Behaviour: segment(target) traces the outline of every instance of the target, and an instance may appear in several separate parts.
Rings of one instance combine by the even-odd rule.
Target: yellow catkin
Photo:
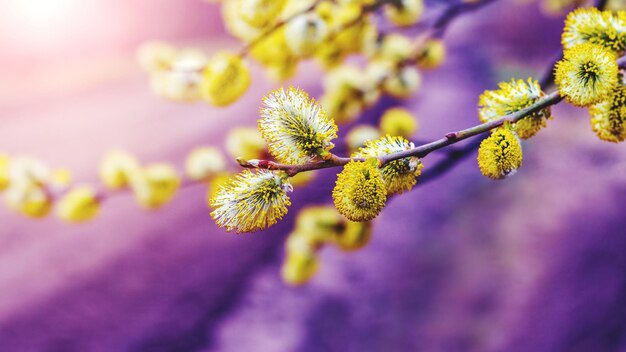
[[[410,26],[416,24],[420,19],[424,10],[423,0],[401,0],[394,3],[390,4],[385,7],[385,16],[393,23],[399,26]]]
[[[478,157],[477,159],[480,170],[483,175],[491,179],[498,180],[503,179],[514,174],[521,166],[522,162],[522,151],[521,144],[517,136],[507,126],[493,131],[491,135],[481,142],[478,152]]]
[[[401,99],[408,98],[420,88],[422,80],[421,75],[417,69],[417,68],[410,66],[404,66],[393,72],[391,76],[384,80],[383,87],[384,92],[394,97]]]
[[[296,187],[305,186],[310,183],[315,179],[316,175],[316,171],[309,171],[307,172],[301,172],[289,178],[289,181],[292,186]]]
[[[601,140],[617,143],[626,140],[626,86],[620,85],[615,90],[608,99],[600,103],[591,106],[589,110],[591,117],[590,122],[593,130]]]
[[[201,147],[193,150],[188,156],[186,160],[185,167],[186,174],[193,180],[208,180],[217,174],[225,170],[226,166],[226,160],[219,149],[212,147]]]
[[[225,228],[229,231],[234,230],[238,233],[245,232],[251,232],[264,229],[273,225],[287,213],[287,207],[291,205],[287,192],[292,190],[285,174],[281,172],[272,172],[264,170],[253,172],[245,170],[220,188],[216,195],[209,200],[209,204],[213,210],[211,215],[218,225]]]
[[[234,158],[241,158],[245,160],[256,159],[265,159],[267,156],[266,144],[257,128],[238,127],[240,128],[234,128],[229,131],[226,137],[225,146],[226,151]]]
[[[317,13],[327,22],[329,29],[329,33],[333,33],[332,37],[322,42],[315,54],[316,58],[320,61],[325,68],[333,68],[339,65],[351,53],[357,52],[363,48],[364,43],[371,42],[371,38],[376,36],[376,29],[370,16],[363,15],[362,10],[362,6],[357,4],[334,4],[322,6],[325,8]]]
[[[292,253],[315,253],[320,249],[323,244],[324,243],[319,241],[308,232],[302,232],[297,229],[290,233],[285,243],[285,251],[287,254]]]
[[[47,165],[37,159],[27,156],[16,156],[11,158],[9,165],[9,177],[12,183],[20,183],[38,186],[42,186],[50,181],[51,172]]]
[[[343,231],[336,236],[336,243],[343,251],[354,251],[362,248],[370,241],[372,233],[372,227],[370,222],[358,222],[346,221]]]
[[[64,221],[72,223],[79,223],[88,221],[96,217],[99,211],[100,205],[97,198],[96,193],[91,187],[85,186],[80,186],[69,191],[59,202],[57,206],[57,214]]]
[[[281,269],[281,277],[285,283],[295,286],[307,283],[315,274],[319,268],[319,259],[315,254],[298,252],[291,252],[293,253],[288,253]]]
[[[262,136],[268,144],[269,152],[280,162],[291,164],[299,164],[307,162],[315,158],[326,158],[330,155],[329,150],[335,146],[331,141],[337,137],[337,127],[333,119],[328,116],[318,103],[302,90],[291,87],[287,90],[279,89],[272,92],[263,99],[263,106],[260,112],[262,117],[257,124]]]
[[[479,117],[482,122],[486,123],[526,108],[538,101],[544,94],[541,89],[538,81],[529,78],[527,81],[514,79],[509,82],[503,82],[499,84],[499,89],[495,90],[487,90],[479,97]],[[533,136],[542,128],[546,126],[546,120],[551,117],[551,111],[550,106],[528,115],[511,126],[521,139],[527,139]]]
[[[146,209],[157,209],[169,202],[174,197],[180,186],[181,180],[175,169],[170,165],[162,163],[157,163],[148,166],[132,178],[131,184],[136,199],[139,204]]]
[[[150,73],[158,72],[166,70],[170,68],[177,55],[177,49],[167,43],[159,42],[149,42],[142,45],[137,52],[137,59],[141,67],[146,71]]]
[[[574,8],[582,6],[585,4],[585,0],[541,0],[541,10],[546,14],[552,16],[561,16],[565,12]]]
[[[418,124],[416,117],[409,111],[403,108],[392,108],[385,111],[385,112],[381,118],[380,127],[382,134],[388,134],[394,136],[400,136],[406,138],[410,138],[417,132]]]
[[[590,43],[600,45],[617,54],[623,53],[626,48],[626,18],[610,11],[601,11],[593,7],[588,8],[579,8],[569,13],[565,21],[565,27],[562,36],[562,42],[564,49],[570,49],[577,45],[585,43]]]
[[[446,57],[446,47],[443,41],[439,39],[430,39],[425,42],[422,48],[421,52],[417,61],[417,65],[422,69],[434,69],[440,66],[444,61]]]
[[[599,45],[588,43],[577,45],[565,51],[563,60],[559,61],[555,68],[555,82],[559,89],[560,94],[565,97],[571,103],[578,106],[585,107],[599,102],[607,98],[616,86],[618,78],[618,68],[615,54]]]
[[[240,15],[243,20],[252,26],[261,28],[266,27],[277,21],[277,19],[287,4],[287,0],[233,0],[238,3],[239,1]]]
[[[357,118],[362,111],[376,102],[379,98],[381,93],[378,85],[382,82],[378,80],[381,75],[373,75],[356,67],[349,65],[343,65],[328,73],[324,79],[324,94],[320,100],[322,105],[329,115],[333,117],[338,123],[346,123],[352,121]],[[387,70],[389,65],[384,65],[385,63],[381,62]],[[386,70],[384,74],[391,71]],[[368,68],[373,65],[369,64]]]
[[[389,61],[395,64],[400,63],[410,58],[412,53],[412,44],[410,38],[400,34],[392,33],[383,37],[375,57],[377,59]]]
[[[385,205],[387,192],[382,175],[378,167],[376,159],[372,159],[365,162],[350,162],[344,166],[343,171],[338,175],[335,188],[332,193],[335,206],[340,213],[350,220],[355,221],[365,221],[373,219],[378,215]]]
[[[10,188],[6,191],[5,200],[8,206],[12,209],[26,216],[33,218],[42,218],[48,215],[52,209],[53,201],[51,196],[49,193],[43,186],[29,182],[20,181],[12,184]]]
[[[306,238],[312,243],[319,245],[325,242],[331,241],[334,237],[342,228],[342,217],[334,207],[322,206],[311,206],[303,209],[299,212],[296,221],[295,233],[296,231]]]
[[[230,0],[222,2],[222,11],[224,23],[228,32],[246,42],[253,40],[261,35],[270,28],[267,27],[274,25],[285,12],[290,2],[286,0]]]
[[[230,174],[226,172],[222,172],[213,177],[210,182],[207,190],[206,197],[206,201],[208,205],[210,203],[210,199],[215,197],[217,195],[221,188],[229,184],[234,175]]]
[[[10,157],[6,154],[4,154],[0,153],[0,191],[4,190],[10,186]]]
[[[200,80],[200,73],[206,65],[208,60],[205,54],[201,50],[188,48],[176,51],[174,58],[172,58],[167,69],[159,70],[151,72],[150,83],[152,90],[158,95],[171,100],[179,102],[192,102],[201,99],[199,86]]]
[[[64,189],[68,187],[72,182],[73,178],[72,174],[70,170],[63,168],[59,168],[61,169],[56,169],[51,172],[50,177],[49,184],[57,189]]]
[[[254,46],[251,48],[250,55],[257,61],[266,68],[271,77],[280,81],[290,78],[296,73],[299,59],[297,55],[292,52],[287,41],[285,29],[286,28],[282,27],[277,30],[267,35]]]
[[[328,25],[316,12],[300,15],[294,18],[285,25],[285,38],[291,52],[301,57],[308,57],[314,54],[316,49],[318,48],[325,38],[328,33]]]
[[[345,141],[350,151],[354,152],[359,148],[365,145],[366,141],[374,140],[380,138],[381,132],[375,127],[368,125],[357,125],[351,129],[345,137]]]
[[[251,81],[249,70],[241,58],[237,55],[226,52],[222,52],[215,55],[208,63],[203,72],[200,87],[201,92],[204,98],[213,105],[218,106],[227,106],[238,100],[247,90]]]
[[[381,168],[381,174],[387,191],[387,195],[402,193],[411,189],[416,183],[416,179],[421,173],[423,166],[418,157],[407,157],[388,162]],[[409,150],[415,146],[403,137],[387,135],[379,139],[366,142],[364,147],[360,148],[357,152],[353,153],[351,157],[360,158],[382,157],[386,155]]]
[[[119,150],[109,152],[101,162],[99,171],[101,180],[107,188],[116,190],[128,186],[132,176],[136,174],[140,171],[139,163],[134,156],[126,152]]]

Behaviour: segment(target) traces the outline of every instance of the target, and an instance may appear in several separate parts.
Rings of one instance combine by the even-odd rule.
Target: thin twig
[[[594,6],[600,10],[602,10],[606,9],[608,2],[608,0],[597,0],[596,4]]]
[[[545,108],[559,103],[563,98],[555,91],[539,100],[527,108],[517,111],[513,113],[496,119],[489,122],[474,126],[460,131],[447,133],[443,138],[437,140],[406,151],[390,154],[379,159],[384,164],[394,160],[412,156],[419,157],[424,157],[433,151],[439,149],[477,135],[484,133],[501,126],[506,122],[514,123],[531,114]]]
[[[483,0],[478,2],[464,2],[460,4],[451,6],[447,9],[439,16],[435,22],[432,27],[433,32],[435,37],[441,37],[445,32],[448,28],[451,23],[458,17],[463,14],[474,11],[494,2],[498,0]]]
[[[507,121],[513,123],[535,112],[559,102],[563,99],[557,92],[553,92],[538,101],[529,107],[491,121],[462,130],[445,134],[445,136],[432,142],[420,145],[414,148],[400,152],[388,154],[379,158],[381,165],[388,163],[395,160],[410,157],[415,157],[422,158],[434,151],[448,146],[466,139],[486,132],[501,126]],[[292,165],[277,163],[266,160],[252,160],[250,161],[238,160],[241,166],[248,168],[254,168],[285,171],[289,176],[293,176],[301,172],[328,168],[342,166],[351,161],[363,161],[363,158],[356,158],[333,156],[327,160],[320,160],[298,165]]]
[[[554,69],[556,65],[563,57],[562,53],[561,52],[552,62],[549,67],[542,76],[542,77],[539,81],[540,86],[545,88],[551,86],[554,82]]]
[[[538,100],[533,104],[528,107],[485,123],[461,130],[447,133],[441,138],[429,143],[423,144],[409,150],[388,154],[379,158],[381,166],[392,161],[409,157],[414,157],[423,158],[433,151],[444,148],[448,146],[469,138],[485,133],[499,127],[508,122],[514,123],[536,112],[559,103],[564,99],[557,90]],[[293,176],[301,172],[342,166],[351,161],[363,161],[363,158],[357,158],[341,157],[333,155],[328,160],[320,160],[298,165],[290,165],[277,163],[266,160],[256,160],[250,161],[238,160],[241,166],[248,168],[255,168],[273,170],[284,170],[289,176]],[[626,64],[626,55],[617,61],[618,65],[623,68]]]
[[[126,193],[129,189],[132,193],[133,188],[132,186],[121,188],[117,190],[114,190],[100,186],[101,187],[96,188],[96,198],[100,204],[101,203],[117,195],[121,195]],[[182,179],[178,190],[186,189],[194,186],[201,185],[206,185],[208,181],[206,180],[197,180],[189,178],[185,176]]]
[[[319,160],[309,163],[301,165],[287,165],[265,160],[260,160],[258,165],[252,161],[237,160],[241,166],[249,168],[259,168],[273,170],[285,170],[291,177],[297,173],[347,164],[350,160],[363,160],[357,158],[353,159],[340,157],[333,155],[329,160]],[[278,22],[259,36],[244,46],[239,51],[239,55],[244,56],[256,45],[269,35],[278,30],[296,17],[310,12],[314,10],[321,0],[317,0],[308,7],[284,20]],[[454,5],[447,9],[444,14],[437,18],[437,21],[448,26],[452,21],[452,19],[463,13],[468,12],[469,7],[462,5]],[[99,202],[103,202],[117,195],[123,194],[127,192],[128,188],[121,189],[117,191],[108,189],[103,187],[96,188],[96,197]],[[363,7],[363,13],[368,13],[376,10],[386,3],[392,3],[397,0],[379,0],[374,4]],[[198,181],[185,178],[182,182],[180,188],[182,189],[205,183],[203,181]],[[349,26],[357,24],[362,18],[358,18],[354,21],[343,25],[339,30],[347,29]],[[458,152],[454,150],[450,150],[446,152],[452,156]],[[453,9],[460,6],[466,10],[457,11]],[[491,2],[497,0],[484,0],[480,2]],[[65,192],[60,192],[55,196],[59,197]],[[451,17],[446,20],[442,20],[443,17]],[[459,151],[463,152],[463,148]]]
[[[271,27],[266,30],[254,39],[242,47],[238,52],[239,56],[245,56],[251,49],[270,35],[284,26],[291,21],[299,16],[306,14],[313,11],[322,0],[315,0],[311,5],[287,18],[278,21]]]
[[[422,186],[426,183],[435,180],[449,171],[457,165],[461,161],[465,159],[477,150],[482,141],[483,140],[477,138],[471,141],[465,146],[456,149],[434,164],[426,169],[420,176],[416,186]]]
[[[444,159],[440,160],[435,164],[429,167],[420,177],[418,185],[422,185],[426,182],[433,180],[446,173],[454,167],[459,162],[466,158],[479,147],[481,140],[477,139],[462,147],[457,150],[452,150]],[[539,81],[541,86],[544,90],[553,84],[554,75],[554,67],[558,61],[563,58],[560,52],[558,56],[551,64],[546,72]],[[604,10],[607,4],[607,0],[598,0],[594,6],[600,10]],[[444,150],[448,150],[451,148],[447,148]]]

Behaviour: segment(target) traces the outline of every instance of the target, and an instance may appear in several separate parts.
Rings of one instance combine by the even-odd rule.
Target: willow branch
[[[96,198],[100,204],[105,201],[118,195],[127,194],[130,190],[132,193],[132,186],[118,189],[119,190],[114,190],[100,186],[95,190]],[[198,185],[206,185],[208,181],[204,180],[199,180],[193,179],[186,177],[182,177],[181,184],[180,182],[179,190],[186,189]],[[59,198],[68,191],[66,189],[62,192],[58,192],[54,194],[54,198]]]
[[[549,69],[543,74],[541,79],[539,81],[540,86],[543,87],[547,87],[553,84],[555,76],[554,75],[554,69],[557,63],[563,58],[562,53],[561,53],[554,59],[550,65]]]
[[[314,11],[318,5],[323,1],[321,0],[316,0],[311,5],[287,18],[280,20],[254,39],[242,47],[239,51],[239,56],[245,56],[251,49],[262,41],[267,37],[293,20],[298,17]],[[384,5],[384,4],[396,2],[398,0],[378,0],[372,4],[363,6],[361,10],[362,15],[375,11]],[[343,25],[339,30],[342,30],[357,24],[363,19],[359,15],[355,20]],[[338,34],[336,33],[331,33],[331,36]]]
[[[328,160],[315,160],[311,162],[300,165],[290,165],[282,164],[267,160],[252,160],[246,161],[242,159],[236,159],[241,166],[248,168],[255,168],[273,170],[283,170],[289,175],[294,177],[297,173],[338,166],[343,166],[352,160],[361,161],[365,159],[357,158],[340,157],[332,154]],[[472,11],[497,0],[483,0],[468,7],[467,4],[457,4],[449,6],[436,20],[434,26],[443,32],[452,23],[455,18],[464,13]],[[278,22],[241,48],[239,51],[240,56],[247,55],[251,49],[269,35],[278,30],[297,17],[313,11],[322,0],[317,0],[306,8],[293,15]],[[96,197],[99,202],[103,202],[117,195],[127,193],[128,189],[112,190],[101,187],[96,190]],[[380,0],[370,5],[366,5],[362,7],[362,13],[364,14],[376,11],[385,4],[395,4],[398,0]],[[359,17],[352,21],[344,24],[330,34],[331,38],[339,32],[359,23],[363,17]],[[205,183],[204,181],[185,178],[182,181],[180,188],[182,189]],[[466,148],[459,148],[459,150],[447,150],[448,154],[452,157],[464,154]],[[50,193],[57,199],[64,194],[66,190],[55,191]],[[433,29],[432,33],[437,32]],[[407,62],[402,64],[411,64]]]
[[[288,176],[294,176],[301,172],[317,170],[341,166],[345,165],[351,161],[363,161],[366,159],[360,158],[340,157],[332,154],[328,159],[323,159],[319,158],[307,163],[297,165],[283,164],[267,160],[259,160],[255,159],[251,160],[245,160],[240,158],[236,159],[240,166],[247,168],[273,170],[281,170],[286,172]]]
[[[482,141],[483,140],[477,138],[460,148],[456,148],[443,158],[431,166],[431,165],[424,171],[422,173],[419,178],[419,183],[415,186],[422,186],[426,183],[434,180],[443,175],[455,167],[458,163],[466,158],[476,151]]]
[[[528,107],[507,115],[500,117],[488,122],[457,131],[447,133],[441,138],[429,143],[423,144],[409,150],[388,154],[379,158],[381,166],[392,161],[409,157],[414,157],[423,158],[432,152],[446,147],[472,137],[477,136],[490,131],[507,123],[514,123],[528,116],[545,108],[558,104],[563,100],[558,91],[554,91],[544,96]],[[301,172],[342,166],[351,161],[363,161],[363,158],[357,158],[341,157],[333,155],[328,159],[313,161],[308,163],[297,165],[292,165],[282,164],[266,160],[255,160],[247,161],[239,159],[238,161],[241,166],[248,168],[253,168],[285,171],[289,176],[293,176]],[[626,66],[626,56],[621,58],[617,62],[622,69]]]
[[[421,158],[433,151],[439,149],[477,135],[484,133],[501,126],[507,122],[514,123],[525,117],[530,115],[547,107],[557,104],[564,98],[556,91],[542,98],[527,108],[517,111],[513,113],[493,120],[489,122],[478,125],[462,130],[448,133],[442,138],[427,144],[422,145],[406,151],[390,154],[380,158],[381,162],[384,164],[394,160],[412,156]]]
[[[311,5],[287,18],[280,20],[261,34],[251,41],[242,47],[239,51],[239,56],[245,56],[250,50],[264,39],[287,24],[294,19],[300,16],[308,13],[313,11],[322,0],[315,0]]]
[[[594,6],[600,10],[604,10],[608,4],[608,0],[597,0],[597,1]]]
[[[471,137],[479,135],[501,126],[507,122],[513,123],[535,112],[547,107],[558,103],[563,99],[558,92],[554,92],[539,100],[527,108],[523,109],[511,114],[498,118],[486,123],[481,124],[462,130],[447,133],[440,139],[400,152],[388,154],[379,158],[381,166],[392,161],[409,157],[415,157],[422,158],[436,150],[441,149]],[[297,165],[282,164],[266,160],[253,160],[247,161],[239,159],[237,160],[242,167],[284,171],[290,176],[294,176],[300,172],[323,169],[334,167],[342,166],[351,161],[363,161],[363,158],[357,158],[341,157],[333,155],[330,159],[324,160],[320,160]]]
[[[459,4],[448,7],[436,20],[432,27],[433,33],[434,36],[439,37],[443,36],[443,35],[448,28],[451,23],[458,17],[463,14],[477,10],[498,0],[483,0],[476,2],[463,2]]]
[[[454,148],[450,147],[443,150],[448,152],[447,153],[446,157],[440,160],[421,174],[419,185],[423,185],[425,183],[435,179],[448,172],[461,161],[468,157],[470,155],[478,148],[481,142],[481,139],[477,139],[460,148]],[[560,54],[553,60],[548,69],[539,81],[542,88],[545,89],[553,84],[554,74],[554,67],[558,61],[562,59],[562,55]],[[597,0],[594,6],[600,10],[604,10],[607,4],[607,0]]]
[[[362,16],[377,10],[385,4],[390,3],[394,3],[395,0],[381,0],[369,5],[363,5],[361,8],[361,16],[356,17],[352,20],[342,24],[338,27],[333,29],[328,35],[325,39],[331,41],[333,40],[344,31],[349,29],[363,22],[363,18]]]
[[[451,22],[462,14],[476,10],[484,6],[498,0],[483,0],[475,3],[462,3],[449,6],[436,20],[431,28],[433,32],[432,36],[442,36]],[[254,39],[239,49],[238,56],[246,56],[252,48],[260,43],[267,37],[287,24],[297,17],[314,11],[322,0],[316,0],[308,7],[288,17],[277,22]],[[373,12],[377,10],[386,4],[396,4],[398,0],[380,0],[371,4],[363,6],[361,10],[362,15]],[[359,16],[352,21],[344,24],[339,28],[330,34],[328,38],[332,38],[337,35],[343,30],[347,29],[361,22],[363,17]]]

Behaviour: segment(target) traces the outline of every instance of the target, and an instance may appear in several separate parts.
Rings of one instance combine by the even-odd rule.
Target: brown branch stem
[[[462,130],[447,133],[441,138],[405,151],[385,155],[379,158],[381,165],[400,159],[410,157],[414,157],[423,158],[432,152],[446,147],[469,138],[483,134],[501,126],[508,122],[514,123],[531,114],[559,103],[564,99],[557,90],[551,93],[546,95],[528,107],[505,116],[500,117],[489,122],[470,127]],[[240,165],[249,168],[255,168],[273,170],[283,170],[290,176],[294,176],[300,172],[323,169],[342,166],[351,161],[364,161],[360,158],[341,157],[333,155],[328,160],[320,160],[297,165],[292,165],[276,163],[272,161],[262,160],[247,161],[239,160]],[[622,69],[626,64],[626,56],[621,58],[617,62]]]
[[[558,103],[563,99],[558,92],[554,92],[537,101],[537,102],[527,108],[499,118],[492,121],[454,132],[450,132],[440,139],[427,143],[405,151],[385,155],[379,158],[381,165],[388,163],[395,160],[410,157],[416,157],[421,158],[436,150],[441,149],[471,137],[484,133],[501,126],[507,121],[513,123],[531,114],[544,108]],[[323,169],[334,167],[342,166],[351,161],[364,161],[360,158],[341,157],[333,155],[330,159],[295,165],[282,164],[266,160],[256,160],[248,161],[238,160],[241,166],[249,168],[254,168],[285,171],[290,176],[294,176],[300,172]]]

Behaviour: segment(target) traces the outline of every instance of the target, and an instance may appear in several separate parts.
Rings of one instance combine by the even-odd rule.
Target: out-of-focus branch
[[[474,139],[464,146],[451,151],[445,157],[426,169],[419,177],[419,181],[415,186],[421,186],[442,176],[456,166],[460,162],[465,159],[478,149],[479,146],[482,141],[481,139]]]
[[[276,23],[257,37],[242,47],[239,51],[239,56],[244,56],[256,45],[264,39],[287,24],[294,19],[300,16],[314,11],[322,0],[316,0],[311,5],[287,18],[281,20]],[[372,4],[363,6],[361,9],[361,14],[363,15],[377,10],[385,4],[396,2],[398,0],[378,0]],[[330,34],[331,37],[336,35],[341,31],[347,29],[361,21],[363,17],[359,16],[352,21],[345,24]],[[493,0],[486,0],[491,1]]]
[[[276,23],[257,37],[242,47],[239,51],[239,56],[244,56],[256,45],[264,39],[287,24],[294,19],[301,15],[306,14],[313,11],[322,0],[315,0],[311,5],[287,18],[281,20]]]
[[[600,10],[604,10],[606,7],[608,3],[608,0],[597,0],[596,4],[594,6]]]
[[[251,160],[247,161],[240,159],[237,160],[241,166],[248,168],[256,168],[272,170],[284,170],[290,175],[294,175],[298,173],[325,168],[344,165],[353,160],[363,160],[332,155],[328,160],[319,160],[300,165],[286,165],[267,160]],[[454,19],[465,13],[473,11],[497,0],[483,0],[473,4],[462,3],[449,6],[442,14],[437,17],[427,37],[434,37],[436,33],[443,34]],[[315,10],[316,7],[322,0],[316,0],[311,5],[295,14],[278,22],[264,32],[255,39],[249,42],[239,50],[239,55],[244,56],[248,54],[251,49],[269,35],[278,30],[297,17]],[[96,192],[98,201],[103,202],[110,198],[120,194],[126,193],[129,189],[122,189],[118,191],[114,191],[104,188],[99,188]],[[386,4],[393,4],[396,0],[379,0],[370,5],[363,6],[362,11],[363,14],[370,13],[378,10],[382,6]],[[346,23],[331,33],[330,36],[336,35],[340,32],[358,24],[363,19],[360,16],[353,21]],[[181,183],[181,189],[205,183],[201,181],[184,178]],[[461,155],[465,152],[465,147],[462,148],[446,150],[447,157],[453,158]],[[58,198],[66,192],[54,192],[54,197]]]
[[[552,62],[549,67],[546,71],[542,76],[542,77],[539,81],[540,86],[543,87],[547,87],[551,86],[554,82],[554,68],[557,62],[561,60],[563,58],[562,54],[559,54]]]
[[[431,28],[433,32],[433,36],[438,37],[443,36],[446,31],[451,23],[457,18],[465,13],[472,12],[481,8],[498,0],[483,0],[476,2],[463,2],[459,4],[453,5],[447,8],[436,20]]]
[[[128,188],[122,188],[118,190],[113,190],[102,187],[96,188],[96,198],[100,204],[101,203],[118,195],[126,194],[129,190],[132,191],[132,187]],[[206,181],[202,180],[197,180],[186,177],[183,177],[181,181],[179,189],[184,189],[192,187],[198,185],[206,185]],[[62,192],[57,192],[53,194],[54,198],[59,198],[67,192],[64,191]]]
[[[431,32],[428,37],[441,37],[453,21],[461,15],[474,11],[498,0],[482,0],[474,3],[462,3],[451,5],[440,15],[436,18],[434,23],[430,28]],[[314,11],[322,0],[316,0],[310,6],[287,18],[281,20],[276,23],[257,37],[242,47],[239,51],[239,56],[246,56],[252,48],[268,36],[283,27],[298,16]],[[386,4],[392,4],[398,0],[378,0],[372,4],[363,6],[360,13],[364,14],[374,12]],[[328,35],[330,38],[347,29],[359,23],[363,18],[359,16],[352,21],[346,23]]]

